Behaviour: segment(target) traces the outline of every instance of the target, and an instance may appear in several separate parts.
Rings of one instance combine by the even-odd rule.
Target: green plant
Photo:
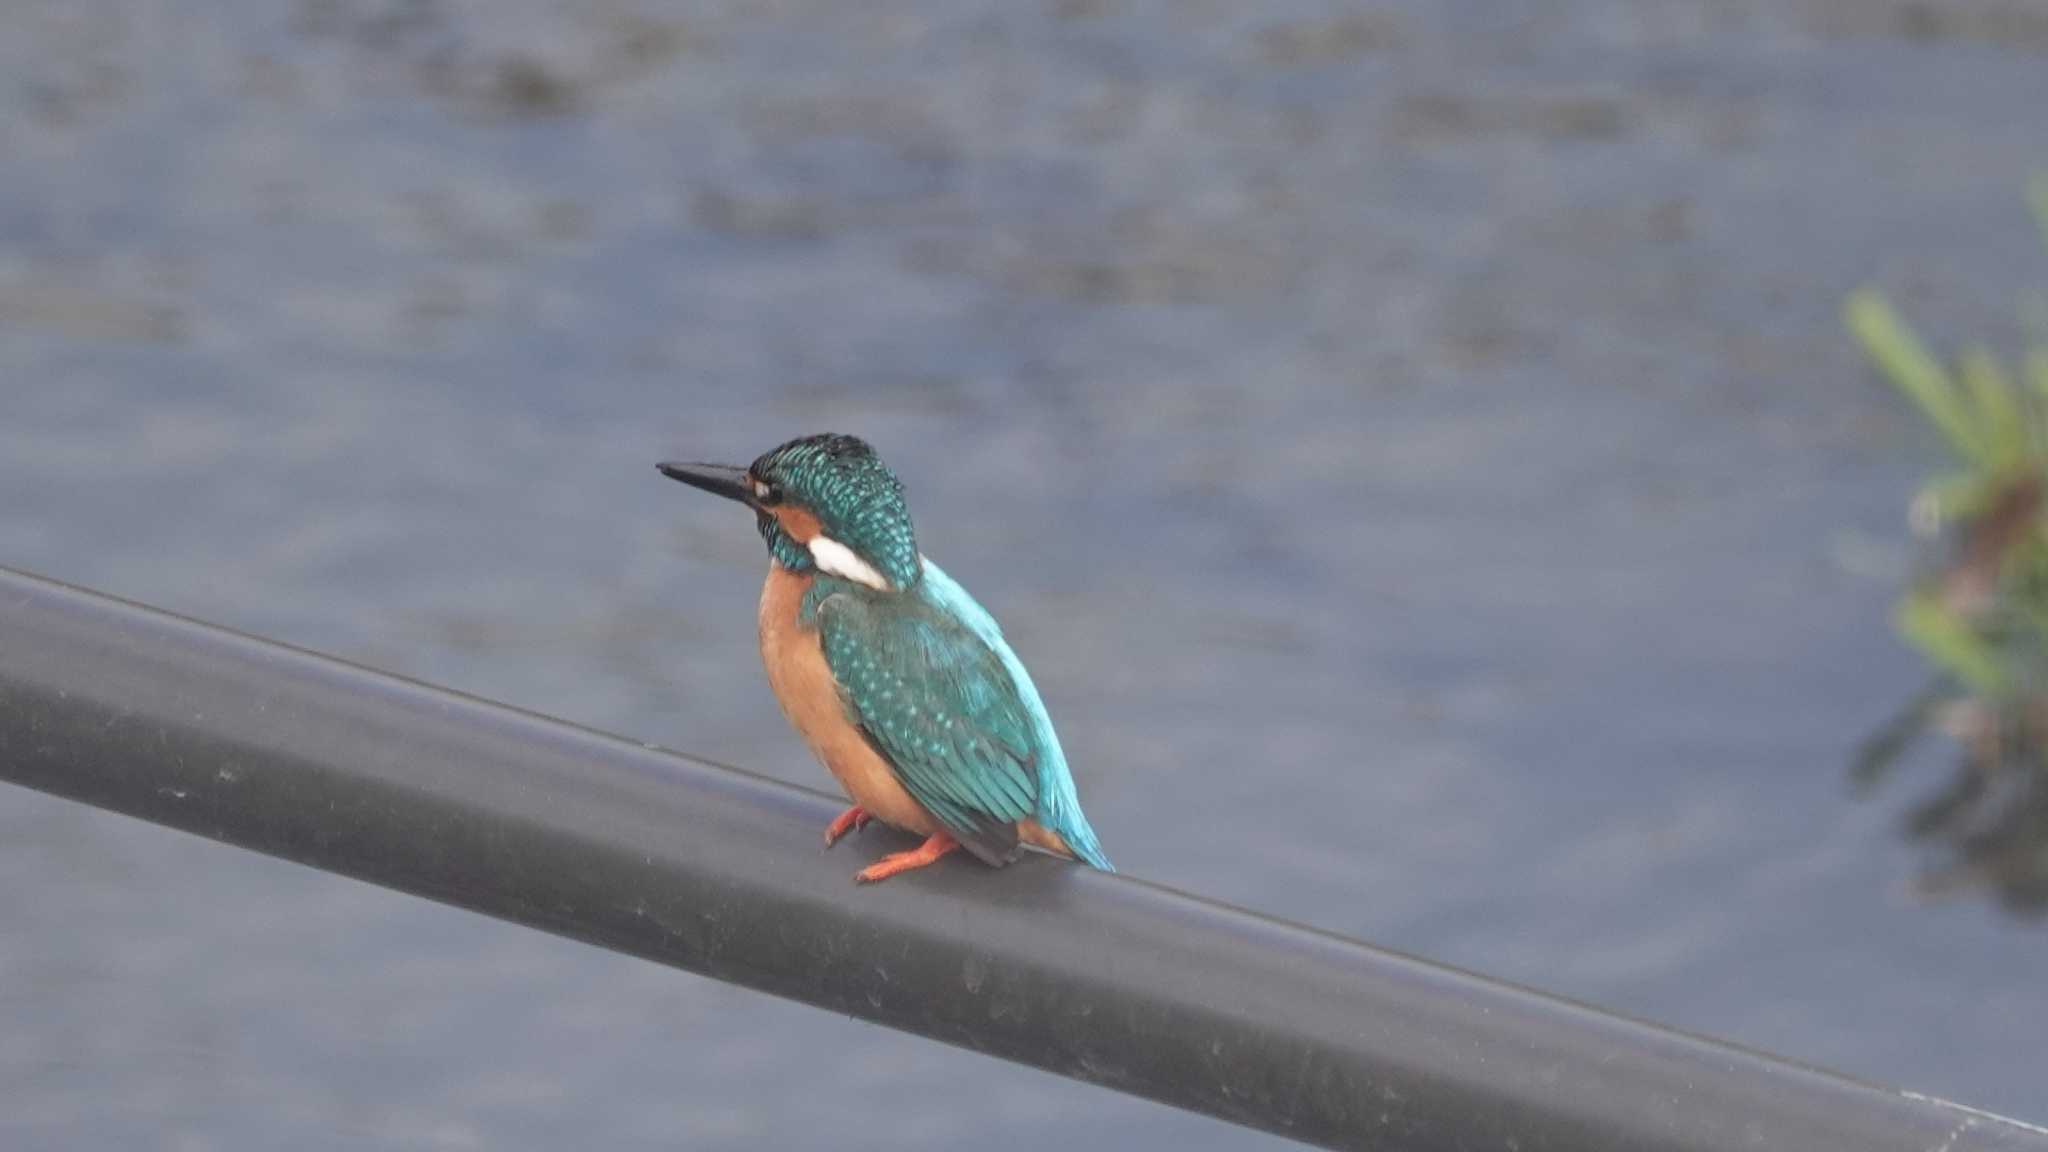
[[[1874,289],[1852,294],[1844,311],[1848,328],[1881,374],[1937,428],[1955,458],[1955,466],[1925,482],[1913,501],[1911,523],[1935,545],[1937,560],[1902,598],[1894,619],[1900,632],[1937,670],[1937,681],[1864,747],[1854,771],[1859,784],[1871,785],[1888,773],[1906,747],[1929,725],[1955,737],[1963,752],[1957,777],[1946,790],[1922,803],[1907,819],[1913,835],[1947,844],[1952,859],[1922,883],[1937,890],[1961,883],[1991,883],[2008,906],[2048,909],[2048,514],[2048,303],[2037,297],[2022,308],[2032,343],[2013,372],[1989,350],[1972,345],[1947,367]],[[2029,199],[2044,242],[2048,245],[2048,173],[2032,181]]]

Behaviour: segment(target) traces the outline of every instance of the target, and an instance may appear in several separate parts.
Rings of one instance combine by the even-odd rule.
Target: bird
[[[823,831],[826,849],[873,821],[926,838],[917,848],[883,856],[856,874],[865,885],[933,864],[958,849],[997,869],[1015,860],[1026,845],[1106,871],[1115,871],[1084,814],[1057,735],[1031,678],[988,610],[919,550],[902,483],[865,440],[841,433],[793,438],[745,466],[664,461],[656,466],[668,478],[750,507],[771,558],[758,609],[758,640],[769,683],[787,719],[853,802]]]

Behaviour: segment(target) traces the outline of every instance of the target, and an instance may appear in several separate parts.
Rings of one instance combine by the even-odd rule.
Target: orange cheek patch
[[[784,532],[799,544],[805,544],[822,533],[822,526],[818,517],[805,509],[785,505],[771,509],[772,513]]]

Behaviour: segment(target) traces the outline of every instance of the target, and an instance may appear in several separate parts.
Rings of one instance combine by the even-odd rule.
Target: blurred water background
[[[826,781],[775,712],[752,647],[762,549],[745,518],[656,476],[659,457],[746,459],[788,436],[830,428],[870,437],[907,479],[924,546],[998,613],[1044,689],[1104,841],[1128,872],[1592,1002],[2036,1120],[2048,1117],[2048,933],[1986,899],[1909,900],[1904,790],[1853,801],[1843,775],[1853,748],[1924,676],[1885,622],[1908,568],[1901,507],[1937,446],[1840,333],[1839,302],[1859,282],[1881,283],[1932,335],[2010,335],[2015,295],[2044,274],[2019,191],[2048,152],[2048,12],[2019,0],[1259,3],[541,3],[536,0],[23,0],[0,45],[0,561],[807,784]],[[0,1142],[9,1148],[558,1148],[1277,1148],[1278,1141],[61,802],[0,790]]]

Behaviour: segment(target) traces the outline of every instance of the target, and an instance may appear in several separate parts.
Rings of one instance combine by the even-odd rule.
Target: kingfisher
[[[961,848],[990,866],[1003,867],[1028,846],[1113,872],[1085,815],[1057,736],[1031,678],[990,614],[918,548],[901,482],[866,442],[851,435],[825,434],[794,439],[765,453],[748,466],[666,462],[656,465],[665,476],[751,508],[771,558],[758,609],[758,641],[770,685],[788,720],[853,801],[823,832],[826,848],[872,821],[925,837],[919,848],[886,855],[855,875],[864,884],[927,866]]]

